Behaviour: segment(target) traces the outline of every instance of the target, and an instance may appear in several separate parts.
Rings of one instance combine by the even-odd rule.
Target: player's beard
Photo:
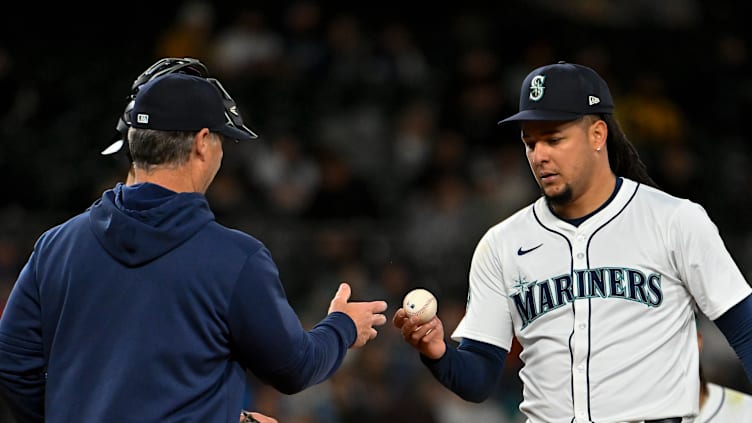
[[[568,185],[564,185],[563,189],[559,192],[555,194],[549,195],[543,190],[543,194],[547,202],[550,207],[562,206],[568,204],[572,199],[573,195],[571,187]]]

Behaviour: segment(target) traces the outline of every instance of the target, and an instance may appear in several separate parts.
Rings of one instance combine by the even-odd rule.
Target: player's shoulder
[[[623,188],[630,191],[634,190],[637,196],[638,195],[654,201],[670,203],[681,202],[687,200],[667,192],[658,187],[652,186],[642,183],[638,183],[627,178],[623,178]]]
[[[485,237],[493,237],[504,234],[502,235],[507,238],[517,233],[524,233],[530,230],[530,226],[536,226],[536,219],[534,211],[534,206],[538,201],[545,201],[542,196],[540,199],[518,210],[499,222],[491,226],[486,232]]]
[[[636,205],[645,207],[655,211],[668,213],[677,212],[681,210],[700,210],[704,211],[704,208],[699,204],[689,199],[671,194],[659,188],[635,182],[628,179],[624,178],[624,188],[635,191],[634,200]]]

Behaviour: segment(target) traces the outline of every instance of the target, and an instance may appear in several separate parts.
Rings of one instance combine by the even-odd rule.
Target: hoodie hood
[[[146,183],[129,186],[120,183],[112,189],[105,191],[102,197],[91,206],[89,219],[92,230],[98,241],[113,258],[128,266],[138,266],[153,260],[176,248],[210,222],[215,220],[204,195],[197,193],[177,193],[155,184]]]

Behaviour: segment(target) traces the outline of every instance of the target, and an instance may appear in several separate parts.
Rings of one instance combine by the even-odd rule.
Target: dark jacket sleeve
[[[19,422],[44,422],[45,373],[46,363],[43,348],[41,314],[40,303],[34,269],[35,258],[33,254],[22,270],[12,290],[0,321],[0,390],[13,414]]]
[[[278,269],[267,249],[263,248],[248,259],[238,280],[229,311],[231,337],[239,360],[255,375],[281,392],[287,394],[293,394],[327,379],[337,370],[356,337],[355,323],[345,314],[337,312],[329,314],[309,331],[304,329],[300,320],[288,301],[279,277]]]

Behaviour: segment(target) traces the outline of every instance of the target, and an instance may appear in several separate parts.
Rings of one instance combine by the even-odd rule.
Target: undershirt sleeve
[[[718,318],[714,322],[727,339],[741,361],[747,375],[748,380],[752,383],[752,295],[749,295]]]
[[[487,399],[499,383],[502,373],[503,367],[508,351],[499,347],[486,343],[464,338],[456,349],[447,343],[445,355],[435,361],[422,355],[421,360],[440,383],[465,400],[478,403]]]

